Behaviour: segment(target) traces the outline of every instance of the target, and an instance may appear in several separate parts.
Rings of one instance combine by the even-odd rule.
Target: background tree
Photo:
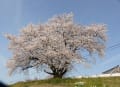
[[[52,18],[48,20],[49,21],[43,24],[36,25],[32,25],[34,24],[29,25],[21,30],[20,34],[16,36],[9,34],[6,35],[6,36],[10,41],[9,48],[12,52],[13,56],[12,57],[7,63],[9,70],[10,74],[11,74],[16,71],[22,71],[26,70],[30,68],[35,68],[39,69],[42,66],[44,68],[44,72],[45,72],[56,77],[62,78],[65,73],[70,69],[73,62],[78,63],[84,62],[85,60],[84,56],[81,51],[85,51],[89,53],[89,56],[92,56],[92,54],[98,54],[99,56],[103,56],[104,54],[105,45],[106,37],[106,28],[104,25],[100,25],[94,24],[87,26],[80,25],[73,22],[73,14],[69,13],[71,14],[66,14],[55,16]]]

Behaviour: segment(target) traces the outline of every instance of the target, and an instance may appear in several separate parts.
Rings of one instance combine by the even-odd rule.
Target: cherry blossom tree
[[[98,54],[98,56],[103,56],[104,54],[105,45],[106,39],[106,29],[105,25],[101,24],[93,24],[88,26],[84,26],[79,24],[74,23],[73,18],[73,14],[71,13],[67,14],[64,14],[55,16],[47,21],[47,22],[42,24],[36,25],[31,24],[22,29],[21,28],[20,34],[15,36],[16,35],[6,34],[6,36],[10,41],[9,45],[9,49],[12,51],[13,57],[8,60],[7,65],[9,69],[9,73],[11,74],[16,71],[22,71],[30,69],[28,68],[33,68],[40,69],[41,67],[44,68],[44,72],[49,73],[47,74],[53,75],[54,78],[59,77],[57,78],[62,78],[71,68],[73,62],[76,63],[86,62],[85,61],[86,59],[82,53],[82,51],[85,51],[90,54],[89,55],[91,58],[93,54]]]

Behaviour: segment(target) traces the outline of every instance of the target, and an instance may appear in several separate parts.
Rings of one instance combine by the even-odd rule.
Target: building
[[[104,74],[111,74],[120,73],[120,66],[118,65],[110,69],[103,72],[101,73]]]
[[[103,72],[101,74],[88,76],[78,76],[74,78],[82,78],[82,77],[86,78],[90,77],[91,78],[104,77],[120,77],[120,66],[118,65],[114,67]]]

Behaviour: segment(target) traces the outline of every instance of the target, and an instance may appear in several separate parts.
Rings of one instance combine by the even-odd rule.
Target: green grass
[[[54,79],[42,80],[31,81],[25,82],[19,82],[9,86],[12,87],[120,87],[120,77],[105,77],[107,78],[103,77],[105,78],[88,78],[74,79],[69,78],[61,79],[56,79],[58,78]],[[78,83],[76,82],[84,82],[84,85],[82,85],[78,84],[78,85],[74,83]]]

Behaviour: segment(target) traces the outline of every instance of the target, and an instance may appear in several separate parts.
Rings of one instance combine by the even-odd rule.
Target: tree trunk
[[[60,69],[55,69],[53,72],[53,78],[62,78],[63,76],[67,71],[67,69],[62,69],[64,68]]]
[[[62,78],[64,76],[60,75],[53,75],[53,78]]]
[[[51,71],[52,69],[52,74],[51,72],[47,72],[46,70],[43,71],[53,76],[53,78],[62,78],[67,71],[67,69],[66,68],[62,68],[60,69],[56,68],[53,66],[50,67]]]

